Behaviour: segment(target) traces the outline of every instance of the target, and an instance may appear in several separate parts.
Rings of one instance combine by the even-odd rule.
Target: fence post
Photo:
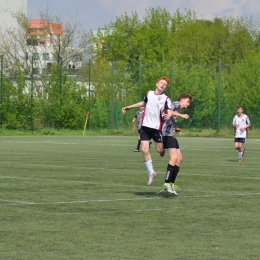
[[[111,85],[111,108],[110,115],[111,125],[111,129],[115,128],[114,127],[114,61],[112,61],[112,70]]]
[[[1,73],[1,79],[0,84],[1,82],[0,88],[1,86],[0,92],[1,90],[0,95],[0,103],[1,107],[0,114],[0,126],[2,129],[2,108],[3,92],[3,57],[5,56],[1,55],[1,70],[0,75]]]
[[[91,79],[91,59],[89,59],[89,67],[88,80],[89,78],[88,83],[89,85],[88,94],[89,99],[88,102],[89,100],[88,105],[88,110],[89,114],[88,123],[88,129],[90,129],[90,95]]]
[[[118,102],[116,102],[116,130],[118,130],[119,122],[118,123],[119,119],[119,115],[118,106]]]
[[[170,67],[170,98],[172,102],[172,88],[173,82],[172,84],[173,78],[173,63],[171,60]]]
[[[139,88],[139,101],[142,100],[142,93],[141,95],[142,91],[142,80],[141,82],[142,76],[142,65],[140,61],[139,62],[139,74],[138,72],[139,76],[138,84]]]
[[[221,107],[220,109],[221,104],[220,100],[221,94],[221,58],[219,58],[218,71],[218,132],[220,132],[220,117]]]
[[[62,104],[62,59],[60,56],[60,62],[59,60],[60,64],[60,71],[59,75],[60,87],[60,109],[59,124],[59,129],[61,129],[61,120]]]
[[[30,108],[31,116],[30,114],[31,119],[30,117],[31,121],[30,119],[31,123],[31,129],[32,133],[34,131],[34,127],[33,112],[33,90],[34,78],[33,80],[34,69],[33,65],[34,61],[34,57],[32,55],[31,64],[31,89],[30,104]]]

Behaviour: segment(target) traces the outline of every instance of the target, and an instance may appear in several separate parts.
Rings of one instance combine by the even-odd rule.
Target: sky
[[[50,9],[53,15],[59,15],[73,19],[77,17],[82,26],[86,31],[95,30],[103,27],[126,13],[131,16],[132,11],[136,11],[140,20],[145,14],[145,10],[150,7],[154,8],[158,7],[165,8],[172,14],[179,8],[180,12],[185,14],[185,9],[190,9],[194,11],[199,18],[208,19],[212,19],[216,17],[222,18],[226,16],[234,16],[232,17],[246,16],[251,17],[255,20],[260,20],[260,0],[27,0],[27,14],[29,19],[35,19],[39,18],[39,11],[42,10]]]

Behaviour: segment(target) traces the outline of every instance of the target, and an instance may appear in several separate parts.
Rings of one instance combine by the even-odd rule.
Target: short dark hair
[[[178,100],[178,101],[182,101],[180,100],[183,99],[189,98],[191,102],[192,100],[192,96],[188,94],[183,93],[179,95]]]
[[[243,106],[242,105],[238,105],[237,108],[238,110],[239,108],[243,109]]]

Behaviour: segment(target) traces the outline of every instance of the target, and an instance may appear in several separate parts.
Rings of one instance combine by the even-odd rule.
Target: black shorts
[[[246,138],[234,138],[234,142],[243,143],[247,142],[246,141]]]
[[[165,150],[172,149],[180,149],[178,142],[176,138],[172,136],[163,136],[163,142],[164,148]]]
[[[163,142],[162,137],[162,135],[161,130],[159,130],[147,127],[142,126],[140,129],[140,140],[143,141],[150,141],[151,139],[155,140],[153,141],[157,143],[161,143]]]

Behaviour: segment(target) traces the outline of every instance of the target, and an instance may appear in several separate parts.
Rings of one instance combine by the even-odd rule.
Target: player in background
[[[138,136],[138,141],[137,148],[133,151],[135,152],[139,152],[141,143],[140,138],[140,130],[142,122],[142,118],[144,111],[144,106],[141,106],[139,111],[137,111],[132,121],[133,124],[137,119]]]
[[[165,153],[163,146],[162,134],[161,132],[163,120],[161,116],[164,109],[168,110],[171,104],[170,100],[164,93],[169,83],[169,79],[166,77],[161,77],[156,83],[156,87],[155,91],[148,91],[147,95],[144,98],[144,100],[135,104],[124,107],[122,111],[124,114],[131,109],[136,108],[143,106],[145,107],[143,118],[142,125],[140,129],[140,135],[142,150],[144,161],[145,166],[148,172],[148,180],[147,185],[149,186],[153,183],[153,179],[158,175],[154,170],[152,162],[152,158],[149,149],[149,144],[152,138],[154,140],[156,149],[159,154],[163,157]]]
[[[178,142],[175,137],[175,133],[180,133],[182,129],[176,128],[177,117],[181,117],[188,120],[189,116],[186,114],[180,114],[180,110],[183,108],[187,108],[190,104],[192,97],[188,94],[183,93],[178,97],[178,101],[171,102],[171,107],[169,107],[173,110],[164,115],[164,119],[165,119],[162,130],[164,149],[168,150],[170,157],[166,172],[165,182],[161,191],[165,190],[168,192],[173,194],[177,196],[178,195],[175,189],[174,184],[177,178],[182,160],[182,156]]]
[[[132,121],[133,124],[137,119],[138,136],[138,140],[137,147],[134,151],[135,152],[139,152],[141,143],[140,136],[140,130],[142,123],[142,118],[144,111],[144,106],[141,106],[139,111],[137,111]],[[151,142],[150,141],[149,146],[153,143]]]
[[[238,162],[242,162],[242,157],[243,157],[245,152],[245,148],[243,148],[243,145],[246,141],[247,136],[248,138],[248,127],[250,127],[250,122],[249,117],[245,114],[243,114],[243,108],[240,104],[238,107],[237,105],[237,115],[234,116],[233,121],[234,135],[235,133],[234,143],[234,147],[237,151],[238,149]]]

